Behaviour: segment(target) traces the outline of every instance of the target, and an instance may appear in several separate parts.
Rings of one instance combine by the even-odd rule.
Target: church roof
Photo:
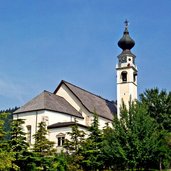
[[[75,116],[82,118],[83,118],[81,114],[67,102],[64,98],[54,94],[47,91],[43,91],[42,93],[37,96],[20,108],[16,111],[13,113],[15,114],[27,112],[34,111],[44,110],[48,110],[52,111],[59,112]]]
[[[57,128],[66,127],[70,127],[76,124],[76,123],[71,121],[72,122],[59,122],[48,126],[47,128],[50,129]],[[86,128],[89,128],[87,126],[77,123],[78,126]]]
[[[110,101],[92,93],[85,90],[79,87],[67,82],[63,80],[61,82],[54,92],[55,93],[57,92],[61,85],[61,84],[65,84],[75,96],[79,99],[82,104],[89,112],[93,113],[95,112],[100,116],[107,119],[113,120],[113,116],[117,113],[117,108],[116,103],[115,103],[112,101]]]

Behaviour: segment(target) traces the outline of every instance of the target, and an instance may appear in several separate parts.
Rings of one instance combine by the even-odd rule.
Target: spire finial
[[[126,19],[124,23],[125,23],[125,29],[123,33],[123,37],[119,40],[118,45],[121,49],[126,50],[131,50],[132,48],[133,46],[134,48],[135,43],[133,39],[129,36],[128,25],[129,23],[127,19]]]
[[[128,23],[129,24],[128,20],[126,19],[124,23],[125,23],[125,29],[129,28],[128,27]]]

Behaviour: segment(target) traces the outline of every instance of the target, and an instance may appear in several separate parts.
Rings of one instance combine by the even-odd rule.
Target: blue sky
[[[35,96],[45,90],[53,92],[62,79],[72,83],[110,100],[116,100],[116,77],[115,66],[117,62],[117,56],[122,51],[116,44],[123,34],[125,18],[129,20],[129,29],[131,37],[135,40],[136,44],[132,51],[137,56],[136,61],[138,68],[138,92],[141,93],[148,88],[158,87],[161,89],[171,90],[171,49],[170,45],[171,39],[171,0],[160,1],[152,0],[144,0],[140,1],[134,0],[56,0],[31,0],[27,1],[19,0],[0,0],[0,97],[0,109],[5,109],[11,107],[22,105]]]

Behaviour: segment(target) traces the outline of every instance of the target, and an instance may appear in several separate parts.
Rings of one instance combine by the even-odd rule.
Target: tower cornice
[[[117,70],[121,70],[128,69],[132,68],[134,71],[138,72],[137,67],[133,66],[131,66],[119,67],[117,64],[116,69]]]

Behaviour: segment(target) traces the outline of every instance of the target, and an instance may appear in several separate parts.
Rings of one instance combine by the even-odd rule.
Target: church
[[[24,131],[27,133],[27,140],[30,145],[34,144],[34,140],[33,136],[36,132],[38,128],[38,124],[41,122],[45,122],[47,126],[48,132],[48,139],[55,142],[55,146],[57,150],[61,150],[63,145],[64,141],[69,138],[67,132],[71,132],[71,126],[75,124],[74,120],[77,120],[79,129],[86,131],[91,124],[93,117],[94,112],[96,112],[98,116],[100,130],[107,124],[111,125],[114,116],[120,117],[120,107],[123,101],[128,108],[128,101],[137,99],[137,68],[135,62],[136,57],[131,51],[135,44],[134,40],[130,37],[128,29],[128,21],[125,22],[125,27],[122,38],[119,40],[118,45],[122,50],[121,54],[118,55],[118,62],[116,66],[117,83],[117,101],[110,101],[92,93],[86,90],[66,81],[62,80],[55,90],[52,92],[44,91],[25,104],[13,113],[13,119],[24,119],[25,123],[23,126]]]

